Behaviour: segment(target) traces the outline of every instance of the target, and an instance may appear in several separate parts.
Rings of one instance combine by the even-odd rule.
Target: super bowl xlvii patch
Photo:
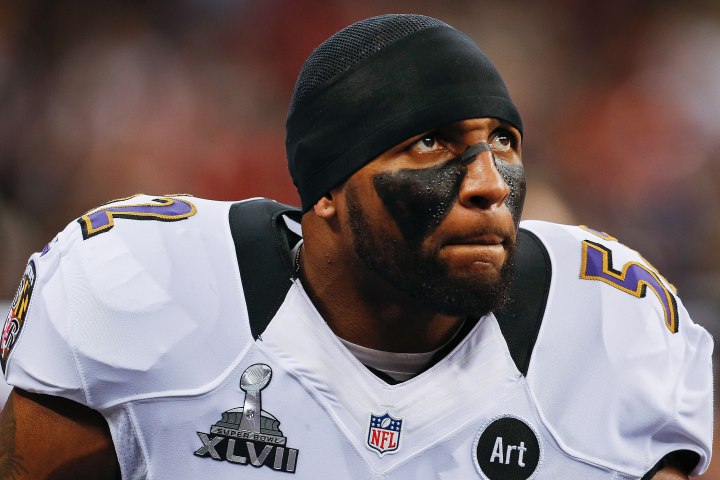
[[[382,415],[376,415],[371,413],[367,441],[367,446],[381,457],[386,454],[396,453],[400,445],[400,439],[402,428],[403,420],[393,417],[387,412]]]
[[[9,356],[19,337],[22,328],[25,322],[28,309],[36,279],[36,270],[34,262],[31,260],[28,264],[24,273],[17,291],[3,326],[0,342],[0,363],[4,372],[6,367],[6,363]]]
[[[472,451],[473,459],[476,468],[482,477],[487,480],[528,480],[534,478],[542,461],[542,448],[536,431],[524,420],[513,415],[503,415],[492,419],[480,430],[474,442]]]
[[[272,415],[261,409],[261,392],[270,382],[272,371],[268,365],[259,363],[246,368],[240,379],[240,388],[246,392],[244,405],[224,412],[218,422],[211,426],[210,433],[196,432],[204,445],[193,453],[201,457],[209,457],[215,460],[226,461],[236,464],[258,467],[266,466],[279,471],[295,473],[299,450],[286,447],[286,438],[279,429],[280,422]]]

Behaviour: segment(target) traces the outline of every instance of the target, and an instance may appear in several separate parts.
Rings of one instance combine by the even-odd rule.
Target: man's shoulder
[[[618,317],[635,316],[638,323],[644,320],[663,323],[670,334],[678,332],[682,316],[687,314],[682,305],[674,285],[649,261],[638,251],[624,244],[611,234],[583,225],[575,226],[539,221],[524,221],[521,226],[542,244],[552,270],[551,301],[561,302],[573,298],[571,304],[577,307],[583,301],[587,309],[586,316],[595,311],[603,311],[602,318],[612,321]]]
[[[520,228],[533,234],[541,239],[546,247],[554,251],[561,251],[569,247],[574,246],[581,245],[583,241],[592,241],[602,243],[611,242],[614,247],[624,250],[632,250],[614,236],[601,230],[585,225],[576,225],[562,224],[539,220],[523,220],[520,224]]]
[[[65,396],[96,407],[110,404],[124,397],[151,395],[157,391],[190,389],[208,382],[236,356],[238,347],[252,341],[244,314],[245,306],[229,219],[232,202],[217,202],[183,195],[163,196],[140,195],[108,203],[86,213],[71,223],[42,251],[30,257],[32,290],[26,296],[21,315],[9,314],[19,320],[11,341],[4,341],[3,360],[7,362],[5,373],[9,380],[28,390]]]
[[[654,459],[674,450],[692,450],[707,459],[705,451],[697,447],[710,439],[712,382],[711,363],[712,339],[704,329],[692,321],[673,285],[637,251],[623,244],[612,235],[586,226],[570,226],[537,221],[522,222],[522,227],[542,244],[552,270],[547,303],[528,372],[528,382],[537,400],[540,414],[566,450],[579,458],[593,459],[606,458],[618,467],[629,461],[621,452],[650,447]],[[598,443],[597,431],[615,431],[623,433]],[[647,442],[647,435],[676,439],[670,442]]]
[[[90,210],[69,224],[61,234],[77,246],[98,243],[126,242],[134,238],[172,236],[182,233],[204,232],[211,222],[215,222],[214,230],[222,229],[222,225],[217,224],[218,220],[226,224],[228,212],[233,203],[203,199],[189,195],[152,195],[138,194],[129,197],[113,200]],[[145,243],[132,241],[128,245],[139,246]],[[191,236],[188,240],[195,238]]]
[[[153,196],[141,194],[109,202],[90,210],[71,222],[41,251],[31,258],[38,271],[38,281],[52,281],[86,288],[82,295],[105,299],[119,307],[127,308],[145,299],[161,297],[186,274],[195,271],[199,276],[205,269],[200,266],[218,262],[218,252],[232,253],[228,214],[232,203],[207,200],[184,195]]]
[[[596,346],[607,355],[618,355],[628,360],[641,358],[636,355],[627,355],[627,349],[651,345],[654,351],[679,352],[701,340],[710,340],[707,332],[692,321],[674,285],[649,261],[638,251],[624,244],[611,234],[582,225],[578,226],[562,225],[539,221],[526,221],[520,225],[543,247],[551,274],[544,324],[549,320],[546,330],[550,331],[554,325],[559,325],[567,339],[594,338]]]

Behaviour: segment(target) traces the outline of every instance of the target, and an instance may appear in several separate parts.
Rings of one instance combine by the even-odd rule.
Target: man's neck
[[[300,277],[306,291],[317,309],[335,334],[349,342],[369,348],[390,352],[426,352],[434,350],[447,343],[463,324],[464,318],[440,314],[427,308],[421,303],[391,285],[380,276],[361,265],[352,265],[345,259],[341,262],[329,262],[315,256],[312,249],[303,248],[300,258]]]

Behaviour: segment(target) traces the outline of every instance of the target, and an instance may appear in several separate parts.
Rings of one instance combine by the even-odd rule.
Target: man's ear
[[[317,216],[327,220],[336,215],[336,211],[335,199],[332,194],[332,193],[327,193],[313,206],[314,212]]]

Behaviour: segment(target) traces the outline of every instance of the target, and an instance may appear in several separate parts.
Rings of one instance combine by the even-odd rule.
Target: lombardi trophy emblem
[[[286,445],[287,439],[279,429],[280,421],[270,413],[262,410],[261,391],[269,384],[273,370],[266,364],[258,363],[250,366],[243,372],[240,378],[239,387],[246,393],[243,406],[230,409],[222,413],[222,418],[210,427],[210,433],[196,432],[204,445],[193,453],[201,457],[210,457],[216,460],[226,460],[232,463],[257,467],[266,466],[278,471],[295,472],[299,451]]]
[[[267,386],[272,376],[272,370],[268,365],[262,364],[254,364],[246,369],[242,375],[240,381],[240,387],[246,394],[243,409],[242,418],[239,427],[241,430],[259,433],[261,424],[261,390]]]

